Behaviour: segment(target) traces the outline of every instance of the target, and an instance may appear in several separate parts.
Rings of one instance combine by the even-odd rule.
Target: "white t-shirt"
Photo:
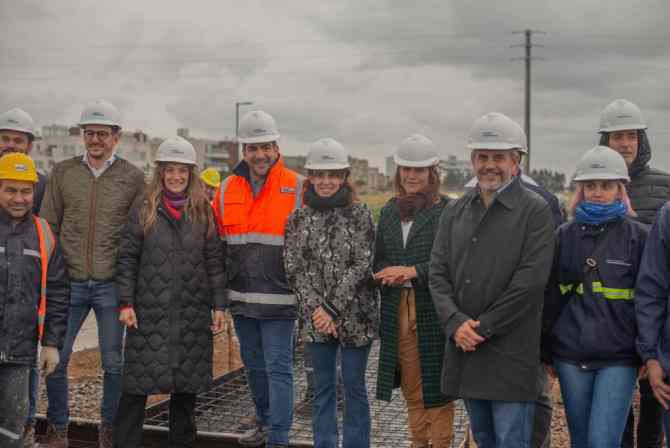
[[[403,241],[403,246],[405,249],[407,242],[407,241],[413,222],[414,221],[406,221],[408,222],[401,221],[401,225]],[[408,281],[403,284],[404,287],[409,287],[411,289],[412,285],[411,281]]]

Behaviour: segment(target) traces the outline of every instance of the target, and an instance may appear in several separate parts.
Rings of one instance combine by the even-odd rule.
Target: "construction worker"
[[[2,279],[0,297],[0,447],[23,447],[24,426],[28,415],[29,393],[29,372],[36,361],[38,340],[41,336],[40,366],[44,375],[51,375],[60,360],[58,351],[63,345],[67,325],[69,297],[68,280],[64,262],[58,245],[47,222],[32,213],[34,194],[38,178],[34,163],[30,157],[22,153],[8,153],[0,158],[0,243]]]
[[[240,344],[241,357],[246,369],[250,389],[255,405],[257,426],[244,433],[238,442],[245,446],[283,447],[289,444],[288,436],[293,416],[293,381],[292,364],[293,338],[296,315],[296,298],[288,286],[283,264],[284,230],[289,215],[302,206],[302,177],[284,166],[278,143],[280,135],[274,118],[265,112],[257,110],[245,115],[240,122],[239,139],[243,146],[243,159],[222,183],[215,197],[214,204],[220,235],[227,245],[226,262],[228,281],[227,300]]]
[[[312,421],[314,447],[338,448],[337,387],[337,366],[341,364],[344,389],[344,415],[342,429],[342,446],[349,448],[369,448],[371,435],[371,420],[366,379],[367,363],[372,343],[378,337],[379,317],[379,297],[375,284],[371,282],[375,232],[372,215],[368,207],[359,202],[350,176],[350,165],[347,152],[341,144],[332,138],[324,138],[313,143],[308,151],[305,166],[309,173],[305,182],[304,207],[295,211],[290,217],[286,227],[284,256],[287,278],[298,299],[298,311],[303,339],[313,362],[314,390]]]
[[[18,108],[14,108],[0,115],[0,156],[12,152],[18,152],[30,155],[33,143],[36,137],[36,126],[31,116],[24,111]],[[46,186],[47,177],[38,172],[38,182],[35,187],[33,212],[37,214],[39,211]]]
[[[204,182],[206,190],[207,195],[211,202],[214,198],[215,194],[221,183],[221,176],[218,170],[211,167],[207,168],[200,173],[200,179]]]
[[[447,399],[463,398],[469,416],[474,437],[479,448],[530,448],[536,401],[539,395],[541,312],[545,287],[550,271],[554,247],[553,222],[549,205],[537,194],[523,187],[516,173],[520,159],[516,129],[503,114],[490,113],[476,120],[468,139],[472,165],[478,179],[478,185],[445,209],[441,217],[430,260],[429,289],[446,338],[441,388]]]
[[[659,211],[647,239],[635,288],[635,307],[638,331],[637,348],[643,362],[648,371],[648,381],[655,397],[662,409],[665,433],[670,435],[670,384],[668,384],[670,371],[670,262],[670,244],[670,203],[666,203]]]
[[[14,108],[0,115],[0,156],[7,153],[17,152],[30,155],[36,135],[36,127],[31,116],[19,108]],[[38,396],[39,375],[36,363],[31,370],[30,378],[29,412],[24,431],[24,444],[26,448],[34,446],[35,420]],[[35,189],[33,204],[33,213],[38,215],[46,186],[47,177],[37,171],[38,179]]]
[[[59,163],[52,169],[41,210],[41,216],[49,221],[60,241],[71,280],[70,312],[65,343],[60,353],[60,362],[56,371],[47,380],[48,409],[47,414],[48,425],[46,439],[48,448],[63,448],[68,446],[67,429],[69,418],[67,368],[75,339],[91,309],[95,312],[104,377],[99,434],[99,446],[105,448],[112,447],[112,425],[121,392],[122,348],[123,327],[119,320],[119,299],[117,286],[114,281],[121,229],[125,225],[130,207],[144,190],[144,175],[139,169],[116,154],[115,150],[121,136],[120,114],[113,105],[102,99],[87,105],[83,110],[79,124],[86,150],[83,156],[77,156]]]
[[[560,227],[557,232],[557,246],[552,278],[548,287],[543,314],[543,359],[552,364],[560,383],[572,447],[619,447],[632,400],[640,363],[636,348],[637,327],[635,321],[634,289],[647,234],[647,226],[629,218],[634,215],[624,184],[629,180],[626,164],[620,154],[605,146],[597,146],[585,153],[577,167],[575,178],[576,188],[570,207],[574,220]]]
[[[399,374],[399,384],[407,405],[409,429],[413,448],[449,448],[453,438],[454,404],[448,402],[440,390],[441,370],[445,344],[445,337],[431,297],[428,282],[428,271],[431,251],[440,217],[450,199],[440,194],[439,155],[434,143],[423,135],[415,134],[402,141],[393,157],[397,167],[394,179],[395,196],[382,208],[377,233],[375,251],[375,277],[381,284],[381,340],[376,397],[389,402]]]
[[[601,112],[599,129],[600,137],[599,144],[610,147],[622,155],[626,163],[630,180],[626,187],[637,220],[646,224],[652,225],[658,211],[670,198],[670,174],[648,166],[652,156],[649,140],[646,131],[647,125],[638,106],[626,99],[617,99],[605,107]],[[660,448],[663,443],[663,410],[654,397],[653,392],[646,377],[639,380],[640,402],[639,423],[637,429],[637,446],[643,448]],[[634,448],[634,415],[631,408],[622,444],[622,448]]]

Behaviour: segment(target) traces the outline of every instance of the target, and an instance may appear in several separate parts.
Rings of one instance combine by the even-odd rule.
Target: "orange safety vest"
[[[249,243],[256,243],[277,246],[284,246],[284,239],[285,225],[291,213],[302,206],[302,198],[303,178],[296,173],[284,167],[283,161],[280,157],[271,169],[258,196],[254,198],[252,188],[245,176],[231,175],[223,181],[214,200],[215,211],[218,221],[220,235],[229,245],[239,245]]]
[[[258,195],[254,197],[246,165],[239,165],[234,174],[223,181],[215,197],[214,206],[220,237],[230,246],[234,246],[240,249],[228,252],[233,257],[230,261],[236,265],[239,270],[235,278],[230,279],[226,293],[231,305],[231,311],[250,316],[289,316],[294,314],[296,301],[295,296],[288,286],[282,263],[274,260],[282,260],[286,222],[291,213],[302,206],[303,177],[285,167],[283,161],[280,157],[270,170]],[[261,279],[252,273],[259,270],[264,273]],[[256,264],[253,260],[259,260],[261,264]]]
[[[43,335],[45,322],[47,301],[47,283],[48,267],[49,261],[55,249],[56,241],[50,226],[46,220],[33,215],[34,220],[38,236],[41,265],[41,278],[40,299],[38,309],[38,336],[41,341]]]

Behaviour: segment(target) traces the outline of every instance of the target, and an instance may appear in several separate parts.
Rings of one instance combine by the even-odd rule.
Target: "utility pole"
[[[524,159],[524,170],[526,174],[530,174],[531,139],[531,61],[534,59],[542,59],[540,58],[533,58],[531,55],[532,46],[541,47],[543,45],[532,44],[532,34],[547,34],[542,31],[526,29],[527,30],[513,32],[513,34],[525,34],[525,44],[514,45],[511,47],[519,47],[523,46],[525,49],[525,57],[521,58],[513,58],[513,60],[525,60],[525,96],[524,119],[524,128],[527,140],[527,148],[528,152]]]

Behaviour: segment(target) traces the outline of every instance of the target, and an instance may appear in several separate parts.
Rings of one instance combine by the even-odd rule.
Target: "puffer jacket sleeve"
[[[226,295],[225,291],[226,285],[225,260],[225,245],[218,235],[216,228],[206,238],[204,251],[205,265],[212,293],[212,306],[214,310],[225,310],[227,307]]]
[[[450,273],[449,258],[450,224],[452,209],[446,209],[441,216],[435,241],[431,252],[429,274],[429,286],[434,305],[446,336],[450,338],[463,323],[472,318],[461,311],[455,299],[455,289]]]
[[[64,260],[61,252],[60,247],[57,243],[49,261],[47,276],[47,302],[44,331],[42,342],[43,346],[62,348],[64,342],[68,319],[70,296],[69,280]]]
[[[658,358],[657,349],[662,332],[667,320],[668,298],[670,291],[670,266],[669,262],[670,242],[668,237],[670,230],[670,204],[666,204],[659,212],[647,238],[637,279],[635,293],[635,305],[638,330],[638,335],[636,344],[638,352],[643,362]]]
[[[313,306],[323,301],[322,294],[318,292],[307,274],[307,266],[311,263],[318,263],[318,260],[306,260],[302,248],[304,240],[301,239],[301,223],[302,221],[300,216],[301,210],[298,210],[289,217],[285,229],[284,264],[288,285],[295,292],[300,307],[305,307],[306,303]]]
[[[127,221],[123,229],[121,234],[119,254],[117,264],[116,281],[119,287],[120,299],[120,303],[132,305],[135,301],[136,286],[144,237],[144,230],[139,217],[140,215],[141,203],[135,205],[131,210]]]
[[[335,317],[339,317],[341,310],[347,309],[349,304],[356,296],[357,291],[368,283],[372,281],[372,266],[374,255],[375,229],[370,210],[365,205],[355,205],[353,211],[352,234],[352,253],[351,262],[342,273],[339,283],[328,292],[324,308]]]

